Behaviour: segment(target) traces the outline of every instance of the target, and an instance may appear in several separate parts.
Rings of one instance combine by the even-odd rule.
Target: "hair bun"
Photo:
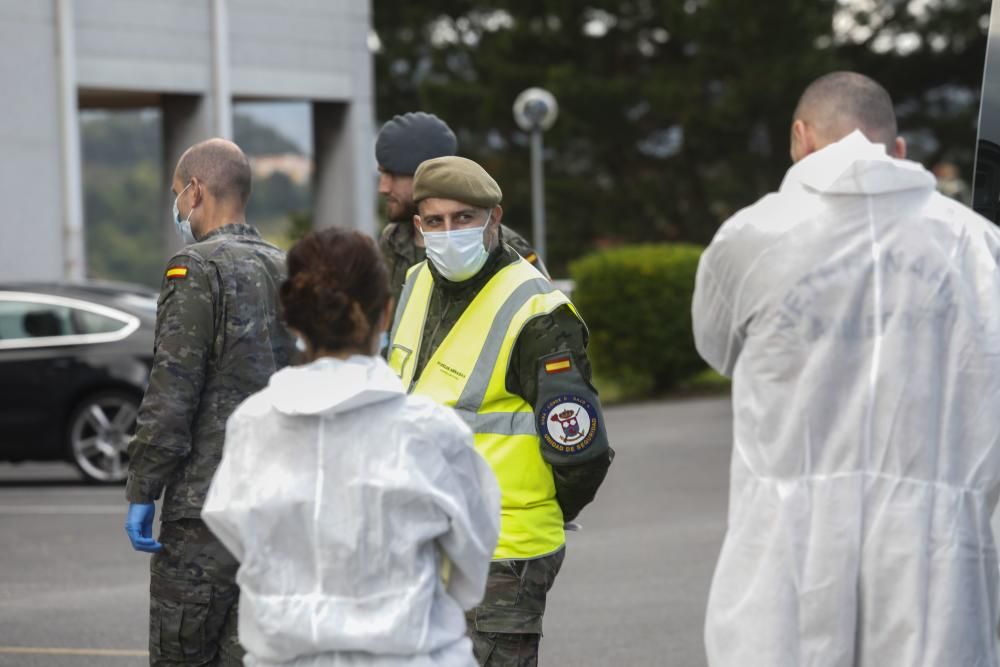
[[[345,316],[353,301],[347,293],[335,285],[319,283],[313,285],[314,303],[315,308],[323,314],[324,318],[339,319]]]
[[[288,255],[288,277],[281,287],[280,296],[286,322],[308,338],[314,348],[333,352],[343,350],[366,350],[383,309],[389,298],[388,274],[377,247],[372,239],[357,231],[327,228],[308,234],[291,249]]]

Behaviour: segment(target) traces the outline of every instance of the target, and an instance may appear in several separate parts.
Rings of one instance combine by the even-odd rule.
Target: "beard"
[[[396,199],[386,199],[386,209],[388,221],[398,223],[412,222],[414,216],[417,212],[416,206],[412,201],[404,203]]]

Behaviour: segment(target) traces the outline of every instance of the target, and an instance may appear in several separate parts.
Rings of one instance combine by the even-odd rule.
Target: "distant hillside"
[[[162,187],[168,186],[169,176],[162,173],[161,125],[158,116],[149,112],[86,113],[81,123],[86,241],[88,273],[91,277],[122,280],[157,286],[161,280],[164,260],[162,245],[162,222],[170,204],[162,200]],[[264,235],[279,242],[287,237],[290,216],[309,208],[309,190],[307,182],[296,183],[280,170],[255,178],[247,215]],[[295,144],[277,131],[238,113],[234,119],[234,138],[250,156],[302,154]]]
[[[161,125],[156,115],[140,112],[122,112],[124,113],[88,114],[81,123],[81,135],[82,153],[85,164],[93,164],[105,166],[133,166],[140,162],[148,160],[158,163],[162,160],[161,133]]]
[[[144,160],[162,161],[161,126],[159,117],[148,112],[123,112],[121,113],[89,114],[81,124],[81,139],[84,158],[87,163],[109,166],[132,166]],[[263,125],[246,115],[237,113],[234,117],[234,140],[249,156],[287,154],[303,154],[295,143],[271,127]]]
[[[296,144],[275,129],[262,125],[249,116],[238,114],[234,114],[234,141],[250,156],[289,154],[303,154]]]

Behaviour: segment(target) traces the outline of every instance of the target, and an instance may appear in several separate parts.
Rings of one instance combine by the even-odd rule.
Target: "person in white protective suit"
[[[917,163],[906,161],[889,96],[877,82],[858,74],[839,71],[816,80],[804,93],[793,117],[791,154],[794,161],[779,189],[725,222],[700,260],[692,308],[697,350],[716,370],[733,378],[734,431],[728,527],[709,596],[704,636],[711,667],[968,667],[997,665],[997,554],[989,524],[1000,489],[1000,232],[988,221],[935,190],[935,178]]]
[[[302,338],[307,364],[273,374],[268,387],[248,398],[228,420],[223,456],[204,505],[203,520],[241,563],[236,578],[241,590],[238,629],[248,665],[340,666],[353,665],[474,667],[475,663],[463,613],[480,602],[500,526],[500,492],[490,467],[474,449],[472,432],[452,411],[422,397],[406,394],[399,379],[376,353],[391,308],[388,275],[374,241],[359,232],[330,228],[310,233],[288,252],[288,277],[278,291],[285,321]]]

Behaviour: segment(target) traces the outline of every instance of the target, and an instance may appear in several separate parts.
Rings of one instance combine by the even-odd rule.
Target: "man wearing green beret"
[[[384,124],[377,136],[375,150],[379,173],[378,191],[385,201],[389,223],[382,232],[379,243],[381,251],[389,269],[392,295],[397,304],[408,268],[425,259],[424,243],[421,235],[415,229],[412,221],[416,211],[413,195],[413,175],[419,164],[428,159],[454,155],[458,149],[455,135],[447,124],[435,115],[422,112],[411,112],[394,117]],[[502,226],[501,238],[548,277],[547,271],[528,241],[512,229]]]
[[[443,157],[423,162],[415,172],[412,194],[418,209],[413,221],[425,240],[427,259],[410,270],[398,304],[388,350],[389,363],[411,393],[422,394],[454,409],[473,431],[475,447],[490,464],[498,480],[502,497],[501,532],[481,605],[468,612],[469,633],[480,665],[510,666],[536,665],[546,598],[565,555],[565,528],[594,497],[613,459],[598,395],[590,383],[591,370],[586,351],[588,332],[573,304],[552,283],[501,239],[501,189],[477,163],[458,157]]]

